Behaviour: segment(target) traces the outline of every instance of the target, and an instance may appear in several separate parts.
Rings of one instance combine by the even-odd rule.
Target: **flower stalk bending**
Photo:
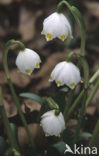
[[[57,8],[57,12],[60,13],[63,5],[65,4],[69,10],[70,10],[78,24],[80,28],[81,34],[81,55],[84,56],[85,52],[85,48],[86,34],[86,30],[84,21],[82,16],[79,10],[75,7],[70,5],[67,1],[63,0],[58,4]]]
[[[7,76],[8,84],[10,88],[10,90],[12,94],[14,100],[16,104],[17,109],[20,117],[26,130],[28,136],[33,149],[34,149],[35,146],[34,143],[33,139],[29,131],[27,123],[25,119],[22,111],[21,108],[18,97],[17,96],[15,90],[11,81],[11,80],[8,68],[7,59],[8,51],[13,44],[18,44],[20,46],[21,50],[23,50],[24,52],[25,48],[24,44],[19,41],[11,40],[7,42],[4,49],[3,54],[3,64],[6,75]],[[36,153],[34,151],[36,150],[33,150],[33,153]]]

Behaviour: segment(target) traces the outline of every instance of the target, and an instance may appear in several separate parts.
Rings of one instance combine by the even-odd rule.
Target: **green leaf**
[[[58,142],[54,144],[51,146],[50,147],[47,152],[46,156],[52,156],[50,155],[55,156],[73,156],[73,154],[69,153],[70,152],[64,153],[66,149],[66,143],[63,141],[59,141],[61,142]],[[70,145],[69,145],[70,147],[72,146]]]
[[[66,146],[65,142],[61,141],[62,142],[59,142],[55,144],[54,144],[51,146],[50,147],[47,152],[47,156],[55,155],[60,156],[65,156],[64,153],[64,152],[66,148],[65,146]]]
[[[91,138],[92,136],[92,134],[87,132],[82,132],[84,133],[81,133],[79,137],[80,139],[85,138]]]
[[[31,93],[22,93],[18,95],[22,96],[20,97],[27,98],[32,99],[32,100],[37,102],[41,104],[43,103],[43,99],[39,96],[35,94]]]

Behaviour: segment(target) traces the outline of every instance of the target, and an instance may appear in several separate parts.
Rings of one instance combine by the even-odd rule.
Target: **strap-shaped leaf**
[[[28,98],[33,100],[41,104],[43,103],[43,99],[39,96],[35,94],[31,93],[26,93],[28,92],[19,94],[20,96],[24,98]]]
[[[80,134],[79,139],[87,138],[91,138],[92,136],[92,134],[87,132],[84,132]]]
[[[62,142],[59,142],[55,144],[54,144],[51,146],[50,146],[49,150],[48,148],[47,156],[55,155],[59,156],[63,156],[67,155],[68,156],[67,153],[65,155],[64,153],[66,149],[66,145],[65,142],[61,141]]]

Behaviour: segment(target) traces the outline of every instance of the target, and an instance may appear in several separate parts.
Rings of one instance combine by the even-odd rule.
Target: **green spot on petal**
[[[30,75],[31,71],[30,69],[27,69],[25,70],[26,74]]]
[[[75,83],[71,83],[70,86],[72,88],[76,87],[75,86]]]

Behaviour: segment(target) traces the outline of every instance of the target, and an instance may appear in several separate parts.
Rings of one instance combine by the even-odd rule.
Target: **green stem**
[[[70,10],[78,24],[80,28],[81,34],[81,55],[84,56],[85,52],[85,46],[86,34],[86,30],[84,21],[82,16],[79,10],[75,7],[70,5],[67,1],[63,0],[58,4],[57,8],[57,12],[60,13],[62,8],[63,4],[65,4],[69,10]]]
[[[73,52],[72,52],[69,54],[68,55],[66,59],[67,62],[71,61],[72,57],[73,56],[77,56],[79,62],[83,69],[84,73],[84,87],[87,88],[88,88],[89,82],[88,83],[89,79],[89,66],[84,56],[82,56]],[[91,81],[97,77],[99,75],[99,71],[97,71],[93,78],[91,78],[93,79],[89,81]]]
[[[88,80],[89,82],[89,67],[87,62],[85,58],[81,56],[80,55],[79,60],[81,65],[83,69],[84,75],[84,86],[87,90],[89,84]]]
[[[18,97],[17,96],[15,90],[11,81],[11,80],[8,68],[7,59],[8,51],[13,44],[18,44],[20,46],[21,50],[25,50],[25,48],[24,44],[19,41],[11,40],[7,42],[4,49],[3,54],[3,64],[4,68],[7,78],[10,89],[14,100],[16,104],[17,109],[20,117],[23,123],[25,128],[31,144],[33,149],[34,149],[32,152],[35,154],[35,148],[34,142],[32,137],[29,131],[27,123],[25,119],[22,111],[21,108]]]
[[[78,124],[76,130],[75,136],[74,139],[74,143],[77,141],[80,134],[80,130],[82,127],[85,114],[86,106],[87,92],[87,90],[89,86],[89,81],[88,83],[89,77],[89,67],[87,62],[85,58],[83,57],[85,56],[80,56],[82,57],[79,57],[80,62],[83,68],[84,76],[84,87],[85,89],[83,98],[82,103],[81,111],[80,112]]]
[[[87,96],[87,89],[84,93],[82,104],[82,106],[79,116],[78,124],[77,125],[76,132],[74,138],[74,143],[76,143],[79,137],[80,132],[80,128],[81,129],[83,124],[82,124],[84,119],[85,113],[85,109],[86,109],[85,105]]]
[[[99,78],[99,71],[98,69],[89,81],[89,83],[93,84],[92,83],[98,78]]]
[[[77,98],[74,102],[71,107],[67,113],[66,118],[65,116],[66,121],[67,121],[72,113],[79,103],[83,96],[85,92],[85,89],[83,89]]]
[[[95,128],[93,132],[93,136],[89,143],[89,147],[97,147],[98,150],[99,146],[99,120],[98,120]]]
[[[89,80],[89,67],[87,62],[84,57],[80,56],[78,56],[81,64],[83,68],[84,74],[84,88],[81,92],[80,94],[75,101],[68,112],[66,116],[66,121],[70,115],[78,104],[85,93],[87,88],[89,87],[88,78]],[[70,54],[73,54],[69,56],[71,56],[74,54],[72,53]],[[84,103],[84,105],[85,105],[85,104]]]
[[[76,52],[71,52],[67,55],[66,60],[68,62],[70,62],[73,56],[77,56],[78,59],[80,56],[81,55],[74,53]]]
[[[69,108],[70,110],[70,106],[72,102],[74,93],[74,90],[70,90],[69,96],[64,109],[64,114],[63,112],[64,116],[64,118],[65,120],[67,115]]]
[[[5,72],[8,80],[9,78],[10,80],[10,76],[8,68],[7,59],[8,51],[13,44],[18,44],[22,50],[23,52],[25,49],[25,48],[24,44],[19,41],[11,40],[9,40],[6,44],[3,51],[3,64]]]
[[[43,99],[46,101],[44,102],[47,102],[50,108],[51,107],[53,109],[59,110],[59,105],[50,97],[48,98]]]
[[[77,98],[74,102],[71,107],[67,113],[66,117],[66,121],[67,121],[74,110],[77,106],[84,95],[85,91],[85,89],[83,89]],[[91,101],[97,91],[97,90],[99,87],[99,83],[98,80],[93,90],[88,98],[86,102],[86,108],[87,106]],[[98,76],[95,76],[99,74],[95,74],[99,71],[97,71],[92,77],[89,81],[90,82],[88,86],[88,88],[89,88],[91,84],[95,81]]]
[[[62,0],[57,6],[57,12],[60,13],[61,13],[62,7],[64,3],[69,9],[70,11],[71,9],[71,5],[67,2],[64,0]]]
[[[87,108],[89,104],[92,100],[94,96],[99,88],[99,79],[96,83],[96,84],[93,89],[88,98],[86,102],[86,108]]]
[[[14,148],[19,151],[19,147],[18,147],[16,139],[12,130],[8,119],[4,108],[2,96],[2,90],[0,86],[0,107],[1,117],[2,115],[4,125],[7,133],[8,139],[12,148]],[[20,156],[20,154],[18,151],[19,155]]]

